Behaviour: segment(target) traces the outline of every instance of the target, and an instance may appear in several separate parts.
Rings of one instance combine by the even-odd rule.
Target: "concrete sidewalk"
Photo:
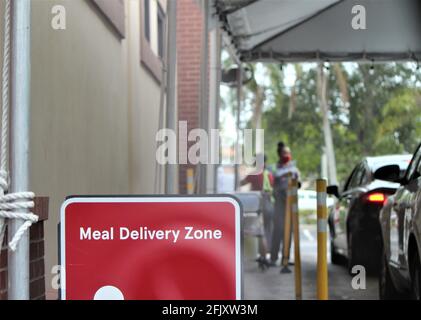
[[[259,270],[256,262],[249,256],[245,258],[244,265],[244,293],[245,299],[266,300],[295,300],[295,294],[294,273],[286,274],[280,274],[280,267],[273,267],[263,272]],[[348,273],[346,266],[337,266],[329,264],[329,298],[332,300],[378,300],[378,289],[377,278],[367,277],[366,282],[366,290],[354,290],[351,285],[352,278]],[[309,300],[316,299],[316,270],[317,254],[316,229],[314,225],[302,225],[300,235],[302,267],[302,282],[303,300]],[[291,271],[294,271],[294,266],[290,266]]]

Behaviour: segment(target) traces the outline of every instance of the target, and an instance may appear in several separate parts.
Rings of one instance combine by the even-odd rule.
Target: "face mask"
[[[283,155],[281,161],[282,159],[282,163],[285,164],[291,161],[292,159],[291,155],[289,154],[285,155]]]

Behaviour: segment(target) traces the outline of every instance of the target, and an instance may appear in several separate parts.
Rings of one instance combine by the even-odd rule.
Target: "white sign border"
[[[175,196],[173,197],[159,196],[79,196],[71,197],[63,202],[60,211],[60,294],[61,300],[66,300],[66,280],[65,259],[66,255],[65,248],[65,212],[68,205],[75,203],[178,203],[182,202],[197,203],[212,203],[216,202],[221,203],[229,203],[233,205],[235,210],[235,228],[236,236],[235,243],[236,265],[236,300],[241,300],[242,298],[243,281],[242,276],[242,260],[241,213],[241,207],[238,200],[235,197],[223,195],[224,196],[203,196],[191,197]]]

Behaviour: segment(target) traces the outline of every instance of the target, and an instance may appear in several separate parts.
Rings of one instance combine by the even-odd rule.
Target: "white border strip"
[[[61,299],[66,301],[66,272],[65,267],[66,263],[65,240],[65,211],[68,205],[76,203],[178,203],[182,202],[189,203],[213,203],[217,202],[222,203],[229,203],[233,205],[235,209],[235,230],[236,234],[235,239],[236,267],[236,299],[241,301],[242,295],[242,264],[241,241],[241,211],[239,203],[234,198],[228,197],[214,197],[208,196],[210,197],[74,197],[67,200],[62,204],[60,211],[60,220],[61,224],[60,233],[60,238],[61,242],[60,246],[61,250],[60,283]]]
[[[327,229],[328,223],[327,219],[318,219],[317,222],[317,232],[320,233],[327,233]]]
[[[324,192],[318,192],[317,195],[317,205],[320,206],[327,206],[327,194]]]

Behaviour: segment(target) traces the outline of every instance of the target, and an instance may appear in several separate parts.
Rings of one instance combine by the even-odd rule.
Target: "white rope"
[[[0,246],[2,245],[5,232],[6,223],[5,219],[19,219],[25,221],[16,232],[9,244],[9,248],[14,252],[19,241],[32,224],[38,222],[38,216],[29,211],[34,208],[34,204],[33,200],[35,196],[33,192],[21,192],[6,194],[9,188],[8,159],[9,125],[9,120],[10,98],[9,100],[10,89],[9,85],[10,77],[11,30],[11,0],[5,0],[4,21],[4,35],[2,81],[2,117],[1,121],[0,166]]]

